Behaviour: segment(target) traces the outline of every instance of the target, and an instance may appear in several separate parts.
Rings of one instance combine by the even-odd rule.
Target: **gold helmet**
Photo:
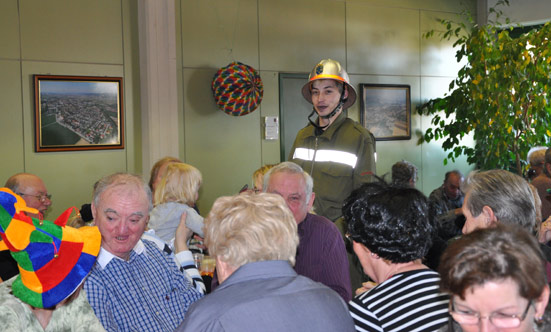
[[[312,82],[316,80],[329,79],[335,80],[341,82],[347,86],[348,96],[343,105],[343,109],[346,109],[353,105],[356,99],[356,92],[354,88],[350,83],[349,77],[346,71],[342,67],[339,62],[331,59],[324,59],[319,62],[310,73],[308,82],[302,87],[302,96],[310,103],[312,103],[311,88]]]

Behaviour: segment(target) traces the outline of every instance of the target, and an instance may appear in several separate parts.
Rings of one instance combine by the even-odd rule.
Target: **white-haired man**
[[[292,212],[298,227],[298,233],[300,240],[296,260],[295,270],[300,274],[322,283],[336,291],[347,302],[352,299],[349,265],[344,242],[337,226],[325,217],[309,213],[315,200],[315,195],[313,191],[313,181],[309,174],[303,171],[301,167],[292,162],[283,162],[274,167],[265,175],[264,184],[264,192],[277,194],[283,197],[287,205]]]
[[[129,174],[119,173],[102,178],[95,187],[92,208],[93,217],[102,237],[102,244],[98,260],[87,279],[84,286],[88,299],[95,313],[107,331],[173,331],[183,320],[190,305],[202,296],[201,292],[194,289],[192,279],[180,271],[172,257],[162,250],[154,243],[142,238],[149,219],[149,213],[152,207],[150,188],[139,176]],[[185,241],[176,241],[176,251],[183,251],[187,255],[188,265],[193,266],[191,254],[185,246]]]

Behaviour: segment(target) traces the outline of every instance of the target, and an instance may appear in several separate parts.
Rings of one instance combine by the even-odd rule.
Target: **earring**
[[[539,317],[535,317],[535,321],[537,325],[538,323],[538,325],[542,323],[543,321],[543,317],[541,316]]]

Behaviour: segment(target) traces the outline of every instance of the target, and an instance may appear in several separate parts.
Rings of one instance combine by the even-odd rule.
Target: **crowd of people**
[[[90,205],[90,219],[69,209],[53,222],[46,217],[52,198],[39,176],[22,172],[9,178],[0,193],[0,320],[3,331],[409,331],[551,331],[551,316],[547,308],[551,273],[551,221],[543,211],[549,194],[538,177],[551,175],[551,149],[547,149],[542,163],[533,161],[542,171],[529,181],[506,170],[474,171],[464,177],[457,169],[444,174],[444,182],[427,197],[415,187],[419,171],[413,163],[402,160],[393,165],[390,184],[375,175],[375,139],[366,129],[349,119],[343,111],[355,102],[356,93],[340,63],[327,59],[316,65],[301,93],[313,106],[310,124],[299,133],[288,161],[262,167],[253,174],[252,189],[218,198],[203,219],[196,204],[203,179],[200,170],[171,156],[159,160],[152,168],[148,184],[139,175],[119,173],[104,176],[94,184]],[[201,276],[196,254],[209,255],[217,265],[212,279]]]

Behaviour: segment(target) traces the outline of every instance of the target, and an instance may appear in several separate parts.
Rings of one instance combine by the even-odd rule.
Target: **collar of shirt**
[[[295,277],[298,275],[291,266],[289,262],[284,260],[270,260],[266,261],[258,261],[244,264],[231,274],[217,289],[217,290],[229,287],[234,284],[264,279],[270,279],[276,277]]]
[[[331,140],[332,137],[337,130],[344,121],[346,120],[347,116],[343,111],[338,116],[332,124],[328,126],[326,130],[320,135],[317,137],[321,137],[325,139]],[[306,135],[309,136],[315,136],[315,128],[313,125],[309,124],[306,128],[307,128]],[[315,121],[318,121],[317,117]]]
[[[328,137],[326,138],[331,139],[335,133],[342,123],[346,120],[347,116],[347,114],[345,114],[345,110],[342,110],[342,111],[334,121],[328,127],[324,132],[323,136]]]
[[[103,270],[112,259],[118,259],[122,260],[122,259],[116,256],[102,247],[101,246],[100,252],[97,259],[97,263],[99,264]],[[135,246],[132,251],[133,251],[137,254],[141,254],[145,251],[145,247],[141,239],[140,239]]]

